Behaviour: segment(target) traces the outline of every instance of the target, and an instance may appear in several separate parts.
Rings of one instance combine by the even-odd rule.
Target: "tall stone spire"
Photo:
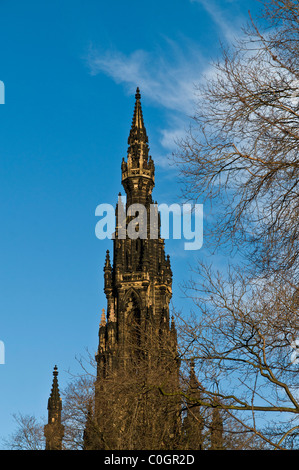
[[[154,163],[149,153],[149,149],[147,133],[144,124],[141,103],[141,97],[139,88],[137,88],[135,96],[135,104],[131,128],[128,139],[127,161],[123,158],[121,167],[122,171],[122,183],[127,195],[128,204],[139,203],[145,204],[148,203],[152,203],[151,195],[154,185],[154,176],[155,172]]]
[[[128,156],[130,156],[137,161],[143,158],[143,159],[147,161],[149,148],[148,147],[148,139],[146,131],[144,124],[141,103],[141,97],[139,88],[137,87],[135,98],[135,105],[131,128],[130,133],[128,139],[129,148],[128,149]]]
[[[48,424],[44,428],[44,432],[46,439],[46,450],[61,450],[62,446],[62,441],[64,433],[64,427],[61,423],[61,417],[62,403],[59,391],[58,380],[58,370],[56,364],[53,373],[53,381],[50,396],[48,400]]]
[[[105,322],[101,323],[99,330],[99,347],[96,355],[97,371],[95,412],[101,431],[111,443],[111,447],[120,445],[121,431],[124,425],[121,417],[130,415],[132,403],[129,403],[126,394],[117,399],[117,403],[123,401],[123,406],[119,413],[110,408],[112,403],[110,394],[105,391],[111,379],[127,372],[127,377],[141,384],[151,376],[163,377],[163,386],[172,391],[177,389],[179,368],[176,335],[174,324],[170,324],[169,304],[172,296],[172,274],[169,257],[166,256],[164,242],[160,235],[157,203],[153,203],[152,192],[154,185],[154,163],[149,153],[148,139],[143,119],[140,91],[137,87],[132,123],[128,139],[127,159],[123,158],[121,166],[122,176],[121,181],[126,193],[126,201],[122,201],[119,193],[116,215],[116,228],[113,240],[113,260],[107,253],[104,268],[104,290],[107,300],[107,317]],[[164,439],[173,442],[177,427],[177,416],[179,412],[177,397],[160,401],[153,390],[139,409],[139,419],[146,424],[136,433],[136,438],[152,439],[153,433],[158,440],[160,431]],[[161,432],[161,422],[169,427],[166,435]],[[153,225],[157,228],[155,237],[150,229]],[[129,230],[132,226],[137,228],[134,234]],[[173,411],[165,418],[167,408]],[[156,419],[155,425],[150,417],[154,415]],[[111,421],[115,430],[111,434]],[[137,205],[138,217],[134,211]],[[145,226],[146,230],[140,230]]]

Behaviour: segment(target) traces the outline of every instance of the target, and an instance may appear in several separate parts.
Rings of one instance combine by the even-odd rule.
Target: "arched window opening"
[[[141,350],[141,314],[139,302],[136,295],[132,292],[127,300],[126,309],[127,336],[127,341],[130,352],[134,357],[139,357]]]

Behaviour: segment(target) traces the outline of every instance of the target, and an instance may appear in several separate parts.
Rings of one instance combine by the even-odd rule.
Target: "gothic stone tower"
[[[61,418],[62,402],[59,391],[58,380],[58,371],[56,365],[53,372],[53,380],[51,392],[48,401],[48,424],[46,424],[44,428],[44,432],[46,440],[46,450],[62,450],[62,442],[64,435],[64,427],[61,423]]]
[[[165,397],[172,390],[177,389],[179,364],[177,357],[177,343],[174,322],[170,320],[169,305],[172,294],[172,274],[169,257],[165,255],[164,241],[160,236],[160,221],[156,202],[151,198],[155,182],[155,170],[154,163],[149,153],[148,138],[144,124],[139,90],[137,87],[133,119],[128,141],[127,160],[123,158],[121,166],[122,182],[126,195],[126,201],[124,205],[120,194],[116,208],[116,226],[113,242],[113,263],[107,250],[104,268],[104,289],[107,300],[107,312],[103,311],[99,332],[99,345],[97,354],[96,409],[100,439],[99,448],[151,448],[170,445],[177,432],[178,406],[174,399]],[[111,388],[107,387],[110,382]]]

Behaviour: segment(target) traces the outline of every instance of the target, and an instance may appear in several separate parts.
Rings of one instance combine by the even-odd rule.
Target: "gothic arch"
[[[131,351],[132,356],[139,356],[141,345],[141,300],[137,292],[133,289],[129,289],[125,295],[124,300],[124,316],[126,335],[126,341],[128,346]]]
[[[130,287],[125,293],[123,297],[122,304],[122,308],[125,309],[128,303],[130,298],[135,298],[135,300],[138,305],[140,310],[142,309],[142,301],[139,293],[132,287]]]

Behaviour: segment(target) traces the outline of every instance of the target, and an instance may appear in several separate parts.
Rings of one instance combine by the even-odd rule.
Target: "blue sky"
[[[153,197],[160,203],[179,203],[179,190],[175,169],[169,166],[168,157],[175,148],[174,139],[183,135],[194,109],[194,85],[200,83],[204,75],[212,73],[211,62],[219,56],[219,40],[226,41],[240,34],[240,27],[247,19],[247,11],[257,12],[259,5],[255,0],[150,0],[141,1],[63,0],[42,1],[0,0],[0,79],[5,83],[5,104],[0,106],[0,206],[1,212],[0,253],[0,339],[5,345],[5,364],[0,365],[0,437],[4,437],[16,428],[11,414],[18,412],[46,418],[46,408],[51,386],[53,366],[58,364],[61,389],[69,381],[68,369],[78,370],[76,356],[84,355],[86,348],[93,354],[96,350],[101,309],[107,306],[103,291],[103,267],[106,250],[113,245],[109,240],[99,241],[95,235],[95,209],[99,203],[115,204],[118,192],[123,190],[120,183],[120,163],[127,150],[127,142],[133,111],[135,89],[140,86],[143,111],[152,156],[156,166],[156,186]],[[168,240],[165,250],[170,254],[174,278],[174,304],[180,308],[184,305],[179,288],[182,278],[188,276],[188,264],[203,253],[187,252],[182,249],[182,241]]]

